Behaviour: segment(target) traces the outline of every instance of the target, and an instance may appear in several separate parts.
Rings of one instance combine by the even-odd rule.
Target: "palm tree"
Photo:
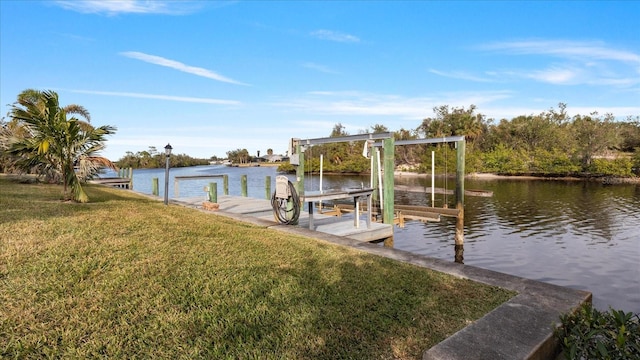
[[[116,128],[111,126],[93,127],[90,123],[90,116],[88,111],[80,105],[71,105],[60,107],[57,93],[49,90],[42,91],[29,89],[19,94],[17,100],[11,107],[10,116],[23,130],[23,136],[14,136],[8,142],[8,152],[17,156],[16,164],[20,169],[43,175],[51,181],[64,183],[65,199],[72,199],[79,202],[87,202],[88,198],[81,185],[82,182],[96,174],[99,169],[105,166],[117,170],[116,166],[109,160],[96,154],[105,147],[106,136],[115,133]],[[80,118],[66,116],[71,114],[80,116]]]

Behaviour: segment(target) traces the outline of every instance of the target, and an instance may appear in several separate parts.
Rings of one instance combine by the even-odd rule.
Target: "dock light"
[[[170,157],[172,149],[172,147],[169,143],[163,148],[165,149],[166,161],[165,176],[164,197],[164,204],[168,206],[168,191],[169,179],[169,175]]]

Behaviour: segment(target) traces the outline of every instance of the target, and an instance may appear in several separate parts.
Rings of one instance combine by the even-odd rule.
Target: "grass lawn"
[[[419,359],[422,352],[509,299],[514,293],[328,243],[245,224],[220,216],[152,200],[127,191],[88,185],[89,204],[61,202],[61,186],[19,183],[0,175],[0,358],[75,358],[98,357],[121,358],[326,359]]]

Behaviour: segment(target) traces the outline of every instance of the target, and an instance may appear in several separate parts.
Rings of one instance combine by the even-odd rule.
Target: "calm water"
[[[464,263],[470,265],[564,286],[591,291],[594,296],[594,305],[603,311],[610,307],[640,313],[640,185],[626,185],[604,186],[598,183],[567,181],[521,180],[481,180],[467,179],[464,185],[468,189],[481,189],[494,191],[493,198],[465,196],[465,234]],[[455,219],[443,217],[440,223],[407,222],[406,228],[395,228],[394,245],[398,249],[454,261],[454,245]],[[185,175],[228,174],[230,195],[240,195],[240,177],[244,174],[248,175],[248,193],[250,197],[265,198],[265,176],[271,176],[273,190],[277,171],[270,167],[236,168],[217,166],[203,166],[170,170],[169,197],[175,197],[173,176]],[[160,181],[160,195],[164,193],[164,170],[160,169],[134,170],[134,191],[151,194],[151,178],[158,177]],[[210,182],[218,182],[218,191],[222,194],[222,181],[218,179],[180,181],[178,197],[207,196],[202,188]],[[345,176],[324,176],[323,188],[350,188],[369,183],[369,177]],[[429,193],[396,192],[396,203],[428,206],[431,197]],[[420,186],[430,189],[430,180],[425,177],[396,177],[396,184]],[[445,202],[454,207],[454,197],[435,194],[436,206],[442,206]],[[319,177],[306,177],[306,188],[317,190],[319,186]],[[449,189],[455,188],[454,180],[450,179],[445,182]],[[436,180],[436,187],[444,187],[445,179]]]

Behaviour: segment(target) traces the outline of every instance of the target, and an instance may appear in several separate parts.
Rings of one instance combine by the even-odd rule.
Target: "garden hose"
[[[289,198],[284,198],[276,197],[276,192],[274,192],[271,199],[271,203],[276,221],[286,225],[294,225],[298,223],[300,212],[300,200],[294,185],[288,180],[288,186]]]

